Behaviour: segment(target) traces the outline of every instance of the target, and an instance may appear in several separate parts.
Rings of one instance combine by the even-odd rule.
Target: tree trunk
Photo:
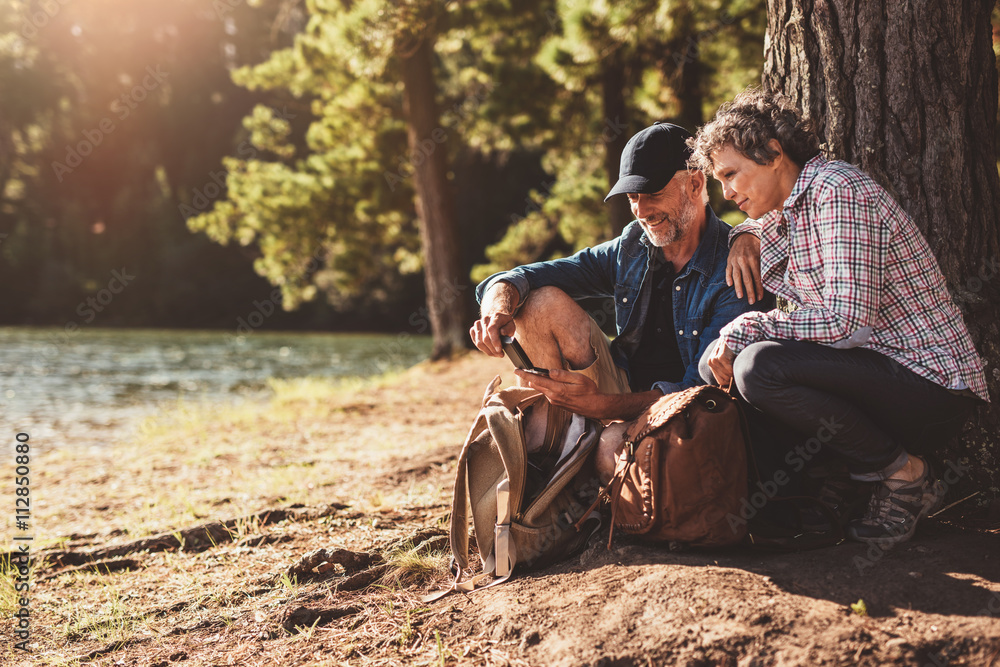
[[[699,40],[695,33],[691,35],[689,44],[691,51],[679,67],[675,92],[678,103],[680,124],[693,133],[704,123],[703,110],[703,96],[701,88],[702,67],[698,50],[698,44]]]
[[[415,166],[414,181],[422,245],[425,258],[425,282],[427,297],[427,310],[433,338],[432,359],[441,359],[466,346],[469,341],[465,311],[469,285],[462,277],[453,194],[447,175],[447,159],[445,145],[439,140],[443,130],[435,97],[436,89],[433,73],[433,40],[426,37],[400,58],[411,163]]]
[[[606,122],[602,129],[605,148],[605,157],[604,162],[610,190],[619,179],[620,159],[630,135],[627,130],[628,122],[628,114],[625,96],[626,77],[625,68],[618,54],[606,60],[603,64],[601,75],[602,93],[602,109]],[[617,196],[606,202],[612,238],[618,236],[633,218],[627,197]]]
[[[0,201],[3,201],[3,193],[11,173],[15,159],[14,152],[13,133],[14,129],[13,125],[0,115]]]
[[[914,219],[933,249],[985,364],[993,405],[980,411],[966,427],[960,443],[952,443],[940,453],[949,458],[970,459],[973,468],[963,482],[996,498],[1000,489],[1000,185],[996,161],[997,67],[991,44],[991,16],[994,0],[924,0],[902,3],[895,0],[768,0],[768,30],[765,42],[764,88],[785,92],[816,122],[827,156],[854,163],[885,187]]]
[[[672,13],[678,36],[668,45],[671,56],[672,64],[675,68],[673,79],[673,86],[678,108],[677,122],[694,134],[700,126],[704,124],[703,109],[703,98],[701,82],[703,69],[700,57],[700,34],[690,4],[686,2],[677,4]]]

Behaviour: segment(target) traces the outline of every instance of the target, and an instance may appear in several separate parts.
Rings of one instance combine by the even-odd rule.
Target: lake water
[[[410,366],[429,357],[431,345],[430,337],[405,335],[254,332],[242,337],[226,331],[83,329],[68,334],[57,328],[0,328],[0,410],[11,435],[20,430],[30,432],[33,442],[48,440],[57,446],[135,423],[137,419],[179,399],[191,402],[238,402],[263,399],[268,395],[267,378],[369,376]]]

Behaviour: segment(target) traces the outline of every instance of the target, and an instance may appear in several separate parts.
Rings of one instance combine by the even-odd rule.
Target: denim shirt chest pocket
[[[617,327],[619,334],[623,333],[629,326],[629,321],[631,318],[639,297],[639,286],[635,285],[623,284],[619,282],[615,284],[615,311]]]
[[[623,244],[622,251],[618,258],[614,295],[616,320],[618,335],[622,334],[630,328],[635,328],[636,322],[630,322],[635,316],[635,309],[640,296],[640,291],[647,269],[649,258],[648,248],[639,238],[633,243]],[[631,231],[636,234],[641,234],[641,229],[637,228]]]

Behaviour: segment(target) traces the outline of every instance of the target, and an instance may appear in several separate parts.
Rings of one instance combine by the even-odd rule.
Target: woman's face
[[[742,154],[730,144],[711,153],[713,165],[713,175],[722,185],[725,198],[733,200],[744,213],[753,219],[758,219],[770,211],[782,209],[784,201],[790,192],[786,192],[786,185],[782,183],[777,167],[780,159],[766,165],[760,165]]]

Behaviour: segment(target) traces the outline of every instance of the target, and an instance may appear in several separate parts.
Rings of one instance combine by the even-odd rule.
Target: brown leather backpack
[[[714,386],[698,386],[663,397],[627,426],[624,448],[617,458],[615,473],[608,490],[612,509],[612,525],[609,548],[615,528],[654,541],[672,541],[701,546],[731,545],[741,541],[746,534],[745,522],[736,525],[726,518],[740,513],[741,502],[748,494],[747,437],[745,424],[735,399],[724,390]]]

